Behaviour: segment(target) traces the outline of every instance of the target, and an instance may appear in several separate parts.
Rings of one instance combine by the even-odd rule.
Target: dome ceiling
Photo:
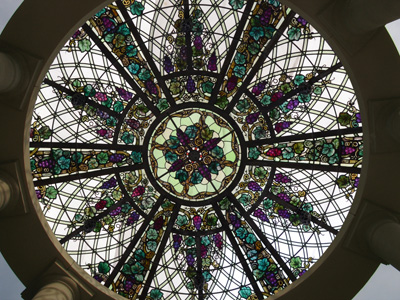
[[[67,252],[89,274],[108,288],[129,299],[260,299],[276,293],[300,278],[321,256],[339,232],[350,208],[359,182],[363,153],[362,126],[358,104],[349,78],[340,61],[324,39],[306,20],[278,1],[210,0],[184,1],[142,1],[125,0],[112,3],[97,13],[78,29],[59,52],[44,79],[34,109],[30,135],[31,169],[38,200],[50,227]]]

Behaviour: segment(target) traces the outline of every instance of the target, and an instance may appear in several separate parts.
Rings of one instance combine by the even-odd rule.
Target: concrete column
[[[367,237],[370,248],[375,255],[382,259],[384,263],[390,264],[400,271],[400,224],[397,220],[387,219],[386,220],[382,220],[371,226],[367,233]]]
[[[386,0],[346,0],[337,2],[338,7],[337,22],[340,23],[344,22],[344,26],[353,33],[363,33],[374,30],[400,18],[400,1]]]
[[[21,69],[21,63],[18,63],[16,59],[9,54],[0,51],[0,94],[9,92],[17,88],[22,82],[23,73]]]
[[[4,209],[9,203],[11,199],[12,189],[8,181],[5,181],[3,177],[2,179],[0,176],[0,211]]]
[[[63,277],[54,280],[54,281],[47,284],[41,288],[38,292],[33,298],[32,300],[77,300],[79,299],[77,286],[75,282],[69,278]]]

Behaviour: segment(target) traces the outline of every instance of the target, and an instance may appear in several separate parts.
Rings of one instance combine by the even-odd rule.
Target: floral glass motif
[[[229,300],[266,298],[286,288],[308,271],[328,248],[342,227],[358,188],[364,152],[361,113],[349,77],[338,58],[324,39],[308,21],[277,0],[119,0],[104,7],[78,28],[60,51],[43,80],[34,109],[30,133],[30,165],[37,198],[47,221],[58,240],[75,261],[91,276],[107,288],[128,299],[150,300],[169,299],[216,299]]]
[[[232,181],[238,169],[240,157],[240,151],[238,141],[232,127],[218,115],[204,110],[196,109],[188,109],[173,114],[160,124],[152,137],[150,147],[150,158],[151,168],[156,179],[162,187],[176,197],[193,200],[198,199],[203,200],[221,193]]]

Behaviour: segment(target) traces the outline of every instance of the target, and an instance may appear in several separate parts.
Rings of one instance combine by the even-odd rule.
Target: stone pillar
[[[400,18],[400,1],[386,0],[346,0],[342,1],[337,1],[337,12],[338,10],[337,18],[337,22],[343,24],[347,29],[353,33],[363,33],[374,30]]]
[[[17,60],[9,54],[0,51],[0,94],[9,92],[17,88],[22,82],[23,73],[21,69],[21,64],[17,62]]]
[[[390,264],[400,271],[400,223],[396,220],[387,218],[389,219],[380,220],[375,224],[371,226],[367,233],[367,238],[369,246],[373,253],[381,259],[385,263]]]
[[[78,289],[76,283],[68,277],[62,277],[55,279],[51,282],[43,286],[33,298],[32,300],[78,300],[79,298],[78,293]]]
[[[6,179],[1,177],[3,177],[2,175],[0,178],[0,211],[1,211],[6,208],[6,207],[9,203],[11,199],[12,189],[8,181],[4,180]]]

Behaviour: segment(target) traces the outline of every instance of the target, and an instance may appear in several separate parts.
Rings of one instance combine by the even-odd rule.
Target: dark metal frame
[[[291,12],[278,30],[264,48],[262,53],[239,89],[225,110],[218,108],[214,106],[219,91],[240,39],[244,27],[255,1],[249,0],[243,13],[243,18],[238,25],[239,26],[219,75],[211,72],[192,70],[191,31],[186,32],[186,40],[188,53],[187,70],[163,76],[157,68],[151,54],[146,47],[137,29],[130,18],[126,8],[121,1],[117,1],[117,5],[141,51],[146,59],[150,69],[162,90],[170,106],[166,111],[160,113],[152,101],[100,39],[87,23],[82,26],[85,31],[135,92],[137,94],[121,114],[115,112],[86,97],[86,104],[101,110],[112,116],[116,117],[119,121],[112,144],[33,142],[29,146],[36,148],[98,149],[117,150],[132,150],[141,151],[143,158],[143,164],[105,169],[96,171],[36,180],[33,185],[39,186],[115,173],[119,184],[124,194],[124,198],[90,220],[90,222],[96,222],[124,203],[129,202],[140,214],[144,219],[143,223],[105,282],[105,286],[109,287],[118,274],[163,201],[167,198],[175,202],[174,209],[158,249],[164,249],[171,232],[194,236],[197,244],[197,263],[198,277],[201,278],[202,262],[200,254],[200,237],[206,235],[224,231],[237,255],[258,299],[262,299],[263,295],[231,231],[222,211],[216,202],[227,197],[268,250],[291,281],[297,280],[288,266],[250,216],[256,207],[265,197],[269,197],[286,208],[295,211],[299,209],[269,192],[274,176],[277,167],[316,170],[332,172],[360,173],[360,168],[314,164],[304,164],[284,162],[249,160],[247,156],[248,147],[289,141],[293,139],[299,140],[350,134],[362,134],[362,128],[352,128],[291,136],[276,137],[268,112],[277,107],[300,92],[301,88],[295,89],[288,93],[278,101],[266,107],[262,107],[247,87],[262,66],[269,54],[277,44],[279,39],[288,27],[295,13]],[[234,129],[238,137],[241,148],[240,167],[234,180],[225,191],[219,195],[203,201],[189,202],[169,194],[160,186],[150,170],[147,145],[149,145],[152,134],[160,122],[176,111],[194,107],[210,111],[224,118]],[[175,76],[194,74],[216,76],[217,80],[209,103],[186,103],[177,106],[164,81]],[[252,141],[245,141],[240,128],[230,115],[232,110],[243,95],[249,97],[263,114],[271,133],[271,138]],[[138,99],[142,100],[156,117],[147,132],[142,146],[118,145],[119,131],[129,109]],[[256,203],[250,210],[246,211],[232,194],[233,189],[239,183],[246,166],[271,166],[268,182]],[[208,231],[193,233],[172,228],[181,205],[198,206],[209,205],[213,207],[221,223],[221,228]],[[145,214],[132,200],[122,183],[120,172],[144,169],[151,183],[161,195],[149,214]],[[342,63],[337,63],[312,78],[306,83],[310,86],[328,76],[342,67]],[[86,229],[86,224],[73,229],[64,237],[60,241],[61,245],[78,236]],[[52,80],[44,79],[44,83],[52,87],[57,91],[72,96],[76,93]],[[146,282],[150,283],[155,273],[163,252],[159,250],[154,259]],[[335,235],[339,232],[334,228],[312,216],[310,221]],[[184,18],[190,23],[190,8],[188,0],[183,0]],[[145,284],[139,300],[144,300],[151,286]],[[198,299],[204,299],[203,288],[198,288]]]

